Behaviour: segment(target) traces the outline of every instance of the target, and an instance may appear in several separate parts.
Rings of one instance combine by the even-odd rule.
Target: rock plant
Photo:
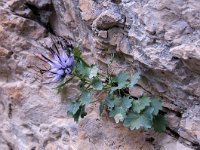
[[[115,75],[111,74],[108,69],[106,74],[102,76],[98,71],[98,66],[94,64],[90,65],[84,60],[79,49],[70,45],[64,46],[60,43],[59,47],[54,44],[54,48],[48,48],[52,56],[52,58],[42,55],[41,59],[51,68],[45,69],[40,69],[41,74],[48,74],[48,82],[50,83],[55,82],[59,85],[57,87],[58,93],[61,93],[65,86],[74,78],[80,79],[79,85],[81,92],[77,99],[72,100],[68,102],[67,109],[67,113],[74,118],[77,123],[81,118],[83,118],[88,114],[85,110],[86,106],[92,102],[92,95],[95,91],[97,92],[104,91],[106,94],[105,98],[100,101],[99,114],[101,115],[103,111],[107,111],[110,117],[114,118],[115,122],[117,123],[121,122],[126,127],[130,128],[131,130],[138,129],[142,128],[146,130],[153,127],[156,131],[160,132],[165,130],[165,118],[160,112],[162,105],[161,101],[159,97],[151,96],[147,96],[143,95],[138,97],[130,95],[129,90],[127,89],[134,87],[140,79],[141,72],[139,71],[135,72],[131,77],[125,72],[120,72]]]

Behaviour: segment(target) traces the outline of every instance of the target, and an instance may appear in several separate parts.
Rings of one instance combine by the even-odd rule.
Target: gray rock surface
[[[66,1],[62,0],[0,0],[0,7],[0,121],[0,150],[10,150],[79,150],[100,149],[111,150],[115,149],[132,150],[172,150],[188,150],[200,148],[200,104],[200,71],[199,67],[200,63],[200,48],[199,44],[200,30],[200,1],[196,0],[148,0],[70,0]],[[94,103],[87,108],[88,116],[83,119],[77,125],[66,113],[66,104],[68,99],[75,96],[78,91],[75,84],[69,85],[64,94],[60,96],[53,90],[54,84],[48,85],[41,83],[45,80],[37,75],[31,66],[39,63],[35,55],[43,53],[47,55],[47,50],[43,43],[51,44],[50,34],[63,37],[75,45],[79,45],[89,63],[97,63],[104,73],[111,54],[115,52],[115,58],[111,66],[111,70],[116,73],[122,70],[132,73],[135,69],[140,69],[142,73],[142,78],[137,87],[130,90],[132,94],[142,94],[149,93],[160,96],[162,100],[168,124],[167,132],[161,134],[156,133],[152,130],[145,132],[141,130],[131,132],[120,124],[115,124],[113,120],[109,118],[105,112],[101,118],[98,114],[98,103]],[[95,98],[101,100],[102,95],[96,95]]]

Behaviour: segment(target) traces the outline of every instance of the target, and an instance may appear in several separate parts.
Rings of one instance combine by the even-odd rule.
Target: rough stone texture
[[[168,150],[187,150],[200,148],[200,113],[199,115],[200,107],[200,71],[199,67],[200,63],[200,48],[199,44],[200,30],[200,1],[196,0],[98,0],[48,0],[44,1],[40,0],[0,0],[0,7],[0,120],[0,149],[5,150],[9,149],[24,150],[38,150],[42,149],[49,150],[77,150],[100,149],[111,150],[115,149],[140,150],[138,149],[147,150],[155,149]],[[113,73],[117,73],[122,70],[132,73],[136,69],[140,69],[142,73],[142,78],[137,87],[130,90],[132,94],[152,94],[161,96],[168,124],[167,132],[161,134],[156,133],[152,130],[145,132],[141,130],[131,132],[120,124],[116,124],[105,114],[100,118],[98,114],[98,103],[94,103],[87,108],[88,116],[81,120],[78,125],[70,118],[66,115],[66,98],[72,98],[78,91],[74,84],[70,85],[62,96],[57,96],[55,92],[52,88],[56,85],[50,85],[42,84],[43,79],[37,75],[31,66],[39,61],[35,55],[42,53],[48,53],[42,43],[51,43],[50,37],[50,33],[65,38],[75,45],[80,45],[85,57],[89,63],[97,63],[103,72],[107,69],[106,63],[110,61],[110,54],[115,53],[115,57],[111,69]],[[101,96],[96,96],[95,99],[101,99]]]
[[[198,143],[200,140],[200,125],[199,127],[200,120],[199,115],[200,117],[200,107],[196,106],[195,106],[191,108],[190,108],[183,114],[182,119],[180,123],[180,127],[178,133],[179,131],[180,136],[182,136],[182,137],[191,141],[195,143]]]

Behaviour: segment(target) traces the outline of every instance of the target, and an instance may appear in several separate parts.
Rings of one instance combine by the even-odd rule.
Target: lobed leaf
[[[103,84],[101,80],[97,78],[94,78],[91,83],[93,87],[97,90],[102,90],[103,88]]]
[[[137,81],[138,82],[140,78],[140,74],[141,74],[139,70],[138,72],[137,72],[134,74],[133,75],[131,78],[130,82],[129,87],[133,87],[136,83],[137,85]]]
[[[143,109],[144,111],[145,107],[150,106],[150,102],[151,102],[149,97],[145,96],[140,97],[138,100],[133,101],[133,106],[132,107],[133,111],[138,112],[136,113],[140,113]]]
[[[124,72],[121,72],[113,78],[113,81],[117,83],[117,86],[116,87],[112,87],[110,93],[112,93],[116,90],[125,88],[126,86],[127,88],[128,80],[128,74]]]
[[[92,65],[90,69],[89,77],[90,79],[97,76],[98,70],[97,66],[96,65]]]
[[[131,130],[138,129],[142,127],[146,129],[151,128],[152,126],[152,118],[150,114],[146,113],[140,114],[133,112],[129,112],[126,117],[124,121],[124,126],[129,127],[130,127]]]
[[[82,91],[81,95],[79,99],[79,100],[82,105],[86,105],[90,103],[91,101],[91,95],[90,91],[86,90]]]
[[[80,75],[84,77],[88,77],[90,73],[90,68],[85,65],[82,61],[80,61],[76,63],[75,68],[75,73],[78,75]]]
[[[119,123],[120,121],[122,122],[126,116],[126,114],[129,109],[132,105],[132,99],[129,97],[118,97],[110,94],[111,99],[107,99],[107,102],[110,102],[108,103],[106,103],[108,107],[108,110],[110,110],[109,115],[110,117],[114,117],[116,123]]]
[[[81,105],[78,110],[73,116],[75,122],[79,122],[78,121],[80,117],[83,118],[85,118],[83,117],[87,115],[87,113],[85,111],[85,105]]]
[[[163,109],[162,108],[162,104],[160,100],[161,99],[157,97],[153,97],[152,99],[151,97],[151,105],[154,109],[154,110],[153,114],[156,115],[158,114],[159,110]]]
[[[72,101],[74,102],[69,102],[67,106],[67,112],[68,114],[74,116],[72,115],[76,114],[79,109],[79,108],[81,105],[79,101]]]
[[[114,109],[110,111],[109,115],[110,117],[114,117],[116,123],[119,123],[121,120],[121,123],[124,119],[126,115],[126,111],[122,108],[124,107],[115,107]]]
[[[105,104],[108,108],[109,112],[110,111],[114,108],[116,101],[117,97],[116,96],[112,94],[108,94],[106,98],[105,99]]]
[[[153,124],[154,130],[158,132],[162,132],[165,131],[166,127],[166,121],[164,117],[165,116],[158,114],[160,115],[154,116],[153,120]]]
[[[135,120],[137,120],[139,116],[140,115],[134,112],[129,112],[126,117],[123,124],[124,124],[125,127],[131,127],[132,125],[132,129],[134,125],[134,127],[139,129],[140,127],[140,121],[139,123]]]
[[[121,100],[123,109],[126,111],[128,111],[128,110],[132,105],[133,99],[128,96],[124,96]]]

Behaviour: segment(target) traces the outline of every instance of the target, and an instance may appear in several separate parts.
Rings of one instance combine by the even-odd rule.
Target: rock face
[[[200,148],[200,70],[200,43],[199,39],[200,35],[200,1],[196,0],[147,0],[70,0],[66,1],[62,0],[0,0],[0,7],[0,120],[0,149],[5,150],[79,150],[100,149],[111,150],[115,149],[136,150],[140,149],[145,150],[157,149],[162,150],[188,150]],[[88,116],[82,119],[78,125],[70,118],[66,115],[66,98],[70,98],[78,91],[74,85],[69,85],[65,95],[58,96],[53,89],[54,85],[49,85],[43,84],[43,79],[37,75],[31,66],[38,62],[36,55],[42,53],[47,53],[44,43],[51,44],[50,33],[55,37],[60,36],[72,42],[72,44],[80,46],[89,63],[97,63],[103,73],[106,69],[106,64],[109,60],[112,53],[116,54],[111,68],[115,74],[121,70],[125,70],[131,73],[136,69],[140,69],[142,73],[142,78],[137,87],[130,92],[135,94],[149,92],[162,98],[164,109],[168,124],[167,132],[160,134],[151,130],[147,132],[141,131],[129,131],[120,124],[116,124],[105,114],[100,118],[98,114],[98,103],[94,103],[88,107]]]

